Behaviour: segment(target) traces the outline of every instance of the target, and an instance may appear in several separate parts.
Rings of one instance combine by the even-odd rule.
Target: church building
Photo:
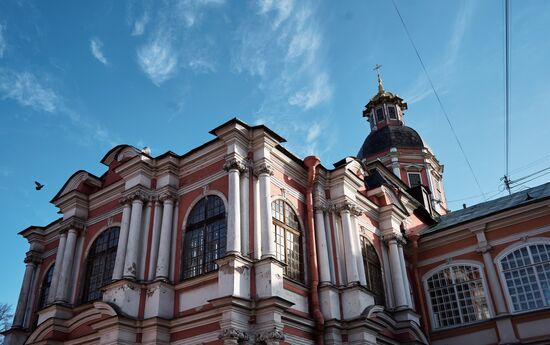
[[[397,95],[385,90],[379,77],[378,90],[362,111],[371,129],[359,151],[333,164],[322,163],[317,156],[298,157],[283,147],[285,139],[264,125],[251,126],[235,118],[209,131],[214,138],[180,156],[170,151],[154,158],[148,150],[125,145],[114,146],[102,159],[106,171],[99,177],[83,170],[75,172],[51,201],[63,216],[46,226],[31,226],[19,233],[29,241],[24,278],[12,328],[5,332],[6,344],[132,344],[217,345],[404,344],[471,345],[498,344],[550,344],[550,183],[456,211],[448,211],[443,184],[444,167],[417,131],[405,125],[406,102]]]

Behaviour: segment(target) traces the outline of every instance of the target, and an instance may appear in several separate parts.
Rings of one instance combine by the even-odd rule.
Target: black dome
[[[369,134],[365,140],[358,154],[358,158],[361,159],[365,158],[381,151],[388,150],[393,147],[400,148],[424,148],[423,142],[419,134],[412,128],[405,126],[386,126]]]

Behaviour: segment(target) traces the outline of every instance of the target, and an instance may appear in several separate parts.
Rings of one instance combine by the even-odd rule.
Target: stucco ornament
[[[239,341],[247,341],[249,340],[249,336],[244,331],[233,328],[225,328],[227,329],[223,329],[219,336],[219,339],[231,339]]]
[[[234,158],[228,158],[223,166],[224,170],[229,171],[235,169],[239,171],[239,172],[243,172],[247,169],[245,164],[242,159]]]
[[[269,344],[272,342],[279,341],[284,341],[285,339],[284,333],[276,328],[274,326],[273,330],[265,332],[257,336],[257,341]]]

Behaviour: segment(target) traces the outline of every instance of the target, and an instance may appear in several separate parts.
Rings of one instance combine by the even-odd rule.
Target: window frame
[[[424,290],[424,294],[428,307],[428,312],[430,320],[430,326],[432,331],[438,331],[473,325],[484,322],[493,318],[495,314],[492,302],[492,296],[488,287],[484,269],[484,264],[477,261],[469,260],[456,260],[443,265],[438,266],[425,273],[422,277],[422,283]],[[477,320],[469,322],[448,326],[436,327],[434,318],[433,307],[428,284],[428,280],[437,273],[453,266],[471,266],[477,268],[479,271],[480,278],[486,302],[489,315],[486,319]]]
[[[398,120],[398,118],[397,107],[394,105],[387,105],[388,119],[391,120]],[[393,108],[394,112],[394,117],[391,116],[391,113],[390,108]]]
[[[375,304],[385,306],[386,302],[385,284],[383,270],[383,265],[379,255],[375,247],[373,242],[366,236],[360,234],[359,237],[362,258],[364,267],[366,283],[367,283],[367,288],[374,296]],[[370,277],[368,265],[370,264],[372,266],[378,266],[379,270],[380,284],[379,282],[381,294],[377,294],[375,289],[371,286],[370,281],[374,279],[369,279]],[[378,263],[371,263],[368,257],[368,253],[364,253],[363,249],[367,250],[369,245],[375,253]],[[362,244],[366,243],[366,245]]]
[[[420,183],[419,185],[423,185],[422,182],[422,175],[420,171],[407,171],[407,175],[408,183],[409,187],[412,188],[419,186],[417,185],[413,186],[411,182],[410,176],[414,174],[414,175],[418,175]]]
[[[546,238],[529,238],[525,241],[523,241],[512,244],[506,248],[500,253],[495,257],[494,262],[495,266],[497,267],[501,286],[504,293],[509,314],[515,314],[513,315],[528,313],[540,310],[550,309],[550,302],[548,305],[541,307],[532,309],[520,310],[516,311],[513,307],[513,303],[506,280],[502,266],[502,260],[510,254],[525,247],[540,245],[550,245],[550,240]],[[540,287],[540,282],[537,275],[537,283]],[[522,267],[531,267],[535,264],[530,264],[530,265]],[[530,258],[532,259],[532,255],[529,249]]]
[[[303,225],[297,211],[293,206],[293,205],[283,198],[276,198],[271,201],[270,207],[273,207],[273,204],[277,202],[282,202],[283,206],[283,216],[286,220],[286,209],[283,205],[288,205],[289,209],[294,213],[298,227],[298,229],[293,229],[290,225],[286,224],[275,218],[273,209],[271,209],[272,215],[272,227],[271,231],[273,231],[276,250],[278,245],[275,224],[284,230],[284,253],[285,261],[281,261],[286,264],[283,270],[284,278],[288,279],[301,284],[305,284],[305,267],[304,263],[305,251],[303,247],[304,243],[304,236]],[[298,244],[299,272],[299,276],[298,278],[291,276],[287,273],[288,271],[287,242],[286,237],[287,231],[298,236]]]
[[[186,277],[185,274],[187,270],[186,267],[186,237],[189,231],[197,231],[203,228],[203,237],[206,237],[207,226],[223,219],[225,225],[223,241],[220,241],[223,245],[218,256],[219,259],[224,256],[226,252],[227,240],[227,203],[225,197],[220,193],[212,193],[199,196],[191,203],[183,224],[181,248],[180,271],[179,273],[180,281],[184,281],[200,277],[218,270],[217,264],[212,270],[206,270],[207,264],[206,262],[207,248],[210,242],[202,241],[202,259],[203,261],[201,265],[202,269],[201,273]],[[206,213],[208,206],[208,198],[219,198],[224,208],[223,212],[210,218],[206,218]],[[207,199],[204,205],[205,219],[191,225],[189,224],[190,218],[194,210],[203,199]]]
[[[55,260],[52,264],[51,263],[45,272],[45,273],[42,277],[40,288],[40,293],[38,303],[38,310],[40,310],[48,306],[48,299],[50,291],[51,285],[51,283],[53,279],[53,275],[55,267]],[[44,296],[45,285],[48,284],[47,288],[49,293]],[[50,275],[49,283],[47,280]]]
[[[91,241],[85,256],[83,269],[82,272],[82,287],[80,299],[80,304],[84,304],[96,301],[102,298],[101,287],[112,281],[112,276],[113,272],[111,271],[111,277],[102,282],[100,286],[99,293],[99,297],[93,299],[89,299],[88,297],[90,293],[89,289],[90,287],[89,277],[90,271],[90,255],[92,250],[95,246],[99,238],[106,233],[106,232],[116,228],[118,229],[118,233],[115,247],[110,247],[105,250],[111,253],[109,254],[114,254],[112,260],[112,267],[114,271],[114,269],[120,236],[121,224],[116,224],[106,227],[98,232],[96,236]],[[97,255],[94,252],[94,259]]]
[[[384,121],[385,119],[384,109],[381,105],[380,107],[376,107],[374,110],[375,118],[375,123],[379,123]],[[382,117],[383,118],[379,119],[378,114],[378,110],[380,110]]]

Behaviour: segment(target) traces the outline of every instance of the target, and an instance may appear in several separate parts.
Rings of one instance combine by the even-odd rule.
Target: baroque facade
[[[169,152],[153,158],[148,151],[122,144],[110,150],[101,161],[107,168],[101,177],[81,170],[71,176],[52,201],[63,217],[45,226],[32,226],[20,232],[31,244],[25,260],[26,269],[12,328],[5,332],[7,344],[466,344],[548,344],[550,328],[550,184],[449,213],[443,188],[443,167],[415,130],[404,125],[404,112],[408,105],[395,94],[385,91],[379,78],[379,90],[362,112],[372,128],[356,157],[347,157],[327,168],[314,155],[301,159],[282,147],[283,138],[265,126],[251,126],[235,118],[210,131],[214,139],[182,155]]]

